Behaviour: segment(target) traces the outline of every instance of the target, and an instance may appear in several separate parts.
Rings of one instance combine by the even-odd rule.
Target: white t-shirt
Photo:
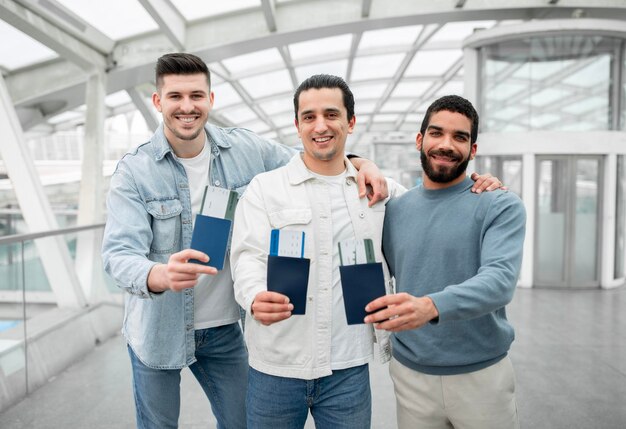
[[[371,326],[365,324],[353,325],[348,325],[345,310],[339,269],[340,263],[338,243],[345,240],[355,239],[354,229],[351,222],[347,204],[345,200],[344,188],[346,180],[346,171],[337,176],[324,176],[312,173],[319,179],[329,184],[331,203],[331,212],[333,235],[332,310],[331,347],[331,370],[337,370],[349,368],[365,364],[371,359],[373,352],[373,335],[371,331]]]
[[[219,271],[216,276],[201,274],[194,289],[194,329],[203,329],[226,325],[237,322],[240,318],[239,309],[234,297],[233,284],[230,267],[229,258],[226,258],[223,270]],[[208,183],[209,169],[211,158],[209,143],[205,141],[204,149],[194,158],[178,158],[186,172],[189,184],[192,216],[195,225],[195,216],[200,210],[205,187]]]

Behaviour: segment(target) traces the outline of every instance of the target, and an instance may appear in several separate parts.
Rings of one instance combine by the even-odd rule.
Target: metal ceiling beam
[[[336,17],[332,8],[326,13],[320,13],[319,2],[315,2],[316,7],[312,7],[310,2],[292,2],[281,4],[277,11],[276,19],[281,32],[268,34],[261,8],[255,8],[213,19],[208,19],[190,23],[187,30],[187,50],[199,55],[209,62],[270,48],[318,38],[322,34],[326,37],[348,33],[359,34],[363,31],[399,26],[472,20],[526,19],[538,17],[561,18],[570,17],[574,8],[560,4],[556,7],[521,7],[536,4],[531,2],[517,2],[508,8],[487,8],[489,2],[475,0],[470,4],[477,9],[454,9],[448,2],[445,8],[438,2],[425,9],[423,1],[410,2],[406,10],[398,6],[399,2],[389,0],[389,7],[384,10],[377,8],[377,2],[373,2],[370,18],[366,20],[360,18],[361,0],[347,1],[358,11],[341,18]],[[108,73],[107,93],[124,90],[152,80],[154,61],[167,48],[168,42],[162,35],[151,33],[121,41],[114,50],[114,57],[119,65]],[[6,78],[12,98],[17,91],[21,94],[13,100],[18,107],[30,108],[41,103],[62,103],[64,111],[82,104],[84,91],[84,81],[76,83],[76,74],[57,75],[59,79],[53,79],[42,73],[39,77],[47,84],[45,88],[37,84],[34,71],[30,68],[9,74]],[[600,6],[584,8],[588,17],[626,19],[626,7],[606,6],[604,1]],[[297,19],[298,28],[294,30],[294,16],[307,16],[307,20]],[[28,85],[12,83],[31,81],[36,88],[29,90]],[[241,28],[246,28],[246,33],[242,35]],[[422,11],[413,11],[421,5]],[[9,0],[0,0],[1,5]],[[154,46],[151,51],[146,46]],[[64,67],[58,66],[57,71]]]
[[[222,79],[228,82],[244,102],[257,116],[260,119],[269,126],[272,131],[276,132],[280,139],[282,135],[279,128],[275,125],[271,118],[255,103],[253,99],[244,87],[236,80],[231,80],[229,75],[219,75]],[[228,72],[228,69],[222,64],[219,65]]]
[[[362,0],[361,15],[362,18],[369,18],[372,5],[372,0]]]
[[[116,42],[89,23],[55,0],[14,0],[18,3],[60,28],[69,33],[96,50],[105,55],[111,53]]]
[[[80,67],[85,71],[104,70],[107,65],[107,59],[104,55],[67,32],[58,26],[51,23],[33,11],[11,0],[0,0],[0,18],[11,25],[59,54]]]
[[[156,22],[161,30],[174,45],[177,49],[181,51],[185,50],[186,34],[186,28],[187,24],[185,19],[176,7],[168,0],[138,0],[144,8]]]
[[[299,84],[295,71],[290,53],[288,47],[285,46],[281,47],[277,47],[284,62],[285,67],[289,73],[293,88],[297,88]]]
[[[346,80],[349,84],[351,82],[352,72],[354,64],[354,60],[362,37],[362,33],[353,33],[350,49],[348,56],[348,62],[346,74]]]
[[[417,53],[420,49],[442,26],[441,24],[430,25],[424,26],[414,42],[411,48],[407,53],[395,73],[390,84],[387,87],[377,103],[372,114],[375,115],[379,113],[382,107],[388,100],[393,92]],[[373,122],[371,120],[366,127],[366,132],[370,130]]]
[[[422,96],[412,103],[406,111],[401,115],[395,123],[393,127],[397,128],[406,120],[406,116],[417,111],[418,108],[424,103],[430,101],[434,101],[433,98],[437,91],[438,91],[456,75],[463,66],[463,59],[462,57],[449,67],[449,68],[443,75],[426,90]]]
[[[270,32],[277,32],[277,24],[275,14],[275,9],[274,0],[261,0],[261,6],[266,23],[267,23],[267,27]]]

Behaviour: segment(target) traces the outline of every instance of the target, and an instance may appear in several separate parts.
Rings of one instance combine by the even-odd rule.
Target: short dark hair
[[[476,143],[479,123],[479,116],[472,104],[464,98],[456,95],[448,95],[440,98],[435,101],[428,107],[419,132],[424,135],[429,124],[432,115],[441,111],[448,111],[461,114],[467,117],[471,122],[471,143]]]
[[[342,92],[344,105],[347,111],[347,118],[349,122],[354,115],[354,97],[347,83],[341,77],[325,74],[318,74],[310,77],[302,82],[297,89],[294,95],[294,109],[296,121],[298,120],[299,98],[301,92],[314,89],[330,88],[328,89],[339,88]]]
[[[195,55],[187,53],[171,53],[161,56],[157,61],[155,71],[155,79],[157,90],[159,90],[163,83],[163,77],[166,75],[189,75],[202,73],[202,74],[206,75],[208,85],[210,90],[211,85],[209,69],[206,64],[202,59]]]

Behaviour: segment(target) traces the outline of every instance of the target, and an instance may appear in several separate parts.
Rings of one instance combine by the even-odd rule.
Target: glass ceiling
[[[232,56],[221,52],[217,58],[205,57],[213,74],[215,101],[211,119],[220,124],[242,126],[292,145],[297,142],[293,118],[292,95],[298,83],[313,74],[324,73],[340,75],[348,81],[355,95],[358,125],[352,138],[353,145],[366,144],[381,133],[397,131],[415,131],[427,105],[436,97],[445,94],[464,94],[462,40],[477,30],[521,22],[514,15],[509,19],[490,19],[449,22],[420,22],[415,24],[385,27],[382,17],[372,29],[364,24],[358,13],[392,14],[386,11],[383,0],[334,2],[323,0],[243,0],[215,1],[169,0],[180,16],[164,16],[166,24],[177,20],[187,27],[185,42],[201,33],[209,42],[216,37],[214,26],[222,33],[228,30],[218,26],[222,20],[263,11],[269,27],[274,18],[277,29],[273,42],[258,43],[250,37],[250,46],[258,44],[256,51],[244,45],[230,49]],[[110,0],[106,2],[88,2],[80,0],[47,0],[35,8],[35,13],[45,13],[44,3],[63,12],[67,22],[90,27],[106,44],[130,46],[153,61],[162,53],[174,50],[163,48],[164,38],[155,39],[155,46],[133,45],[133,41],[156,34],[176,33],[176,25],[166,28],[142,4],[152,4],[154,0]],[[58,54],[6,22],[0,20],[0,39],[11,42],[0,45],[0,69],[7,80],[13,75],[23,75],[25,68],[62,60]],[[326,14],[330,24],[341,25],[344,30],[310,31],[305,38],[292,36],[298,29],[296,21],[305,17],[289,14],[306,3],[319,5],[319,14]],[[152,85],[149,80],[139,85],[131,82],[127,88],[121,83],[106,97],[108,116],[125,115],[136,108],[125,89],[141,88],[140,93],[149,105]],[[46,117],[44,122],[28,128],[26,132],[41,133],[44,128],[50,133],[67,128],[67,123],[80,123],[85,111],[85,106],[75,105],[68,110]],[[593,86],[598,64],[593,63],[569,76],[564,76],[563,83],[572,86]],[[549,104],[557,95],[548,88],[533,96],[533,105]],[[521,89],[513,79],[508,85],[492,92],[495,101]],[[266,22],[250,22],[250,28],[240,27],[231,29],[244,40]],[[510,106],[498,113],[502,119],[514,114],[515,106]],[[388,9],[413,8],[408,3],[392,2]],[[358,15],[342,17],[334,15],[349,14],[347,4],[356,9]],[[501,5],[515,8],[520,2],[503,1]],[[440,6],[418,0],[430,10]],[[543,72],[537,67],[533,72],[539,79]],[[342,25],[346,20],[354,20],[354,25]],[[526,72],[520,67],[512,77]],[[194,52],[193,41],[185,50]],[[467,4],[490,3],[469,0]]]

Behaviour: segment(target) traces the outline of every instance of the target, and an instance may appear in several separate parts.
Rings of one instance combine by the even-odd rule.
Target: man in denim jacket
[[[213,267],[189,263],[190,258],[208,262],[207,254],[189,249],[195,215],[199,210],[205,185],[234,189],[240,194],[256,174],[284,165],[298,151],[261,138],[249,130],[237,128],[221,128],[206,124],[214,96],[210,89],[210,74],[203,60],[191,54],[168,54],[159,59],[156,66],[157,92],[153,94],[153,104],[163,115],[163,124],[149,141],[123,157],[111,179],[103,251],[105,269],[127,293],[123,329],[133,370],[133,381],[138,428],[177,428],[180,405],[180,370],[188,365],[208,397],[219,428],[245,428],[245,397],[248,367],[247,354],[238,322],[239,310],[234,298],[229,260],[220,272]],[[372,162],[356,160],[368,168],[374,190],[373,203],[385,193],[384,180]],[[365,195],[365,184],[360,182],[361,189]]]

